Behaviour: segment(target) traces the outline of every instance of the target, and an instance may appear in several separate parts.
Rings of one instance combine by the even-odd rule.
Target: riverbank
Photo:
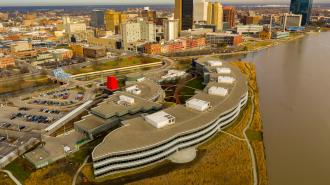
[[[255,53],[260,51],[263,50],[285,43],[297,40],[302,38],[305,37],[305,34],[294,34],[294,35],[287,38],[273,40],[273,39],[268,40],[254,41],[254,43],[257,43],[258,42],[263,44],[256,44],[256,47],[251,48],[247,48],[247,50],[245,51],[241,51],[229,53],[218,53],[214,54],[198,55],[191,56],[177,57],[171,57],[171,59],[180,60],[190,59],[203,57],[206,56],[211,56],[216,57],[225,56],[242,55],[251,53]],[[242,43],[243,47],[244,45],[244,44],[248,43],[251,45],[253,45],[254,44],[249,41],[245,42],[247,43]]]
[[[259,90],[257,82],[256,74],[256,70],[254,65],[250,63],[240,62],[232,62],[232,64],[240,68],[242,72],[248,76],[249,80],[248,84],[249,86],[249,94],[254,97],[250,100],[253,101],[254,109],[251,126],[246,130],[245,134],[246,134],[253,149],[257,166],[258,182],[259,185],[264,185],[268,184],[268,178],[266,164],[266,160],[265,147],[263,139],[263,123],[261,118],[260,101],[260,97]]]

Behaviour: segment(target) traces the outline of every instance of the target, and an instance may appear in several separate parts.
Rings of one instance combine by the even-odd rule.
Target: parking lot
[[[48,126],[53,122],[62,117],[67,112],[64,112],[54,109],[43,108],[39,109],[34,108],[18,107],[20,108],[8,106],[0,108],[1,113],[0,116],[0,129],[4,129],[18,131],[22,131],[26,132],[34,130],[40,130],[47,127]]]

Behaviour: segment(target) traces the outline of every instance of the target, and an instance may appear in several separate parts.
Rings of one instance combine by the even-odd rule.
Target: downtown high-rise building
[[[164,20],[163,26],[164,28],[164,39],[167,41],[169,41],[177,39],[179,34],[178,32],[179,30],[179,20],[177,19],[169,18],[171,19]]]
[[[91,26],[96,28],[100,28],[104,27],[104,11],[99,10],[95,10],[92,12],[91,19]]]
[[[304,25],[308,24],[310,19],[312,8],[313,0],[291,0],[290,8],[290,12],[292,12],[294,14],[301,14],[302,16],[302,25]]]
[[[207,20],[207,14],[208,6],[208,2],[207,2],[204,0],[196,0],[196,1],[194,5],[194,22],[198,23],[202,22],[206,22]]]
[[[235,19],[236,11],[235,7],[229,6],[224,6],[223,9],[223,21],[227,23],[228,23],[230,29],[231,28],[235,27]]]
[[[184,30],[192,29],[193,27],[194,3],[194,1],[192,0],[175,0],[175,7],[174,18],[179,20],[179,31]]]
[[[217,31],[222,31],[223,29],[223,8],[221,3],[219,2],[209,2],[208,5],[207,22],[207,24],[211,24],[215,25]]]
[[[112,10],[106,10],[105,13],[105,27],[107,31],[111,31],[112,32],[115,34],[119,34],[121,29],[120,25],[123,23],[125,23],[127,20],[127,14],[119,12]]]

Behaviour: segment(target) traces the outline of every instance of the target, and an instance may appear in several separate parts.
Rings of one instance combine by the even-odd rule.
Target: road
[[[112,74],[116,72],[133,70],[134,69],[142,68],[151,67],[159,65],[162,65],[162,62],[154,62],[156,63],[145,64],[132,66],[119,68],[105,70],[87,73],[74,75],[70,76],[74,79],[78,79],[78,78],[95,76],[108,74]],[[147,74],[163,71],[168,69],[172,67],[174,63],[174,61],[168,58],[159,56],[148,56],[150,57],[159,59],[166,63],[165,64],[165,65],[157,69],[151,70],[146,73]]]
[[[16,185],[22,185],[18,179],[16,179],[16,178],[10,171],[6,170],[0,170],[0,171],[5,173],[13,180]]]
[[[72,182],[72,185],[76,185],[76,181],[79,174],[82,169],[87,162],[87,161],[89,157],[89,154],[85,159],[83,163],[79,168],[75,174]]]

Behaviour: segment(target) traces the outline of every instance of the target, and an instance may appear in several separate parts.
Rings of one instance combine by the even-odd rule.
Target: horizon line
[[[102,3],[98,4],[88,4],[90,3],[82,4],[78,4],[54,3],[45,3],[25,4],[18,4],[14,3],[14,4],[7,3],[8,5],[0,3],[0,7],[27,7],[40,6],[44,7],[63,6],[109,6],[113,5],[118,6],[122,5],[125,6],[129,5],[134,6],[145,6],[150,5],[148,6],[161,5],[174,5],[174,3],[153,3],[143,4],[125,3],[120,3],[122,4],[117,3],[105,4]],[[264,2],[260,3],[247,2],[245,3],[232,2],[234,3],[224,3],[222,4],[235,5],[279,5],[287,5],[291,3],[284,3],[278,2],[280,3],[275,2],[271,3],[267,2],[269,3]],[[330,4],[330,2],[320,2],[316,3],[312,3],[315,5],[328,4]]]

